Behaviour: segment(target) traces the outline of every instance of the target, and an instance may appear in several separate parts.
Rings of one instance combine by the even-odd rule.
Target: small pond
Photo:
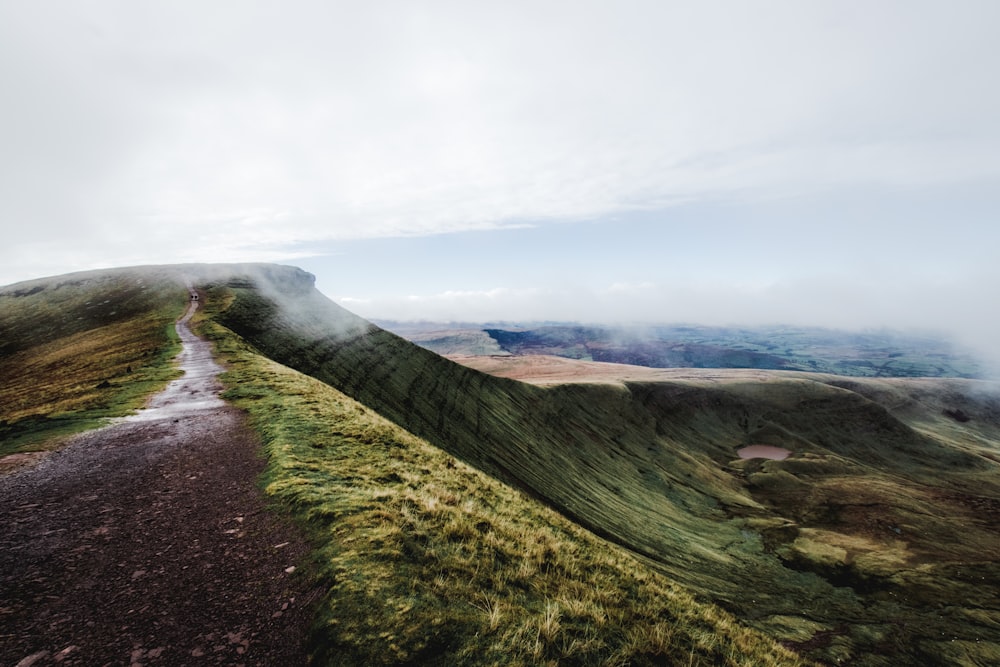
[[[791,453],[792,451],[776,446],[756,444],[741,448],[737,453],[741,459],[749,459],[760,458],[774,460],[785,460]]]

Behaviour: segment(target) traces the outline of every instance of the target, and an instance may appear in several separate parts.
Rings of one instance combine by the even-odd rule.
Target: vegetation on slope
[[[53,446],[53,438],[92,428],[106,418],[124,415],[142,406],[146,398],[177,375],[170,362],[180,348],[173,325],[187,302],[187,292],[179,278],[170,271],[148,269],[89,272],[16,284],[0,290],[0,427],[0,456]]]
[[[266,483],[268,491],[296,508],[319,544],[319,572],[331,589],[316,630],[314,648],[320,663],[390,664],[439,662],[473,664],[658,664],[801,665],[793,655],[713,606],[698,603],[668,580],[540,505],[407,433],[328,386],[253,354],[232,334],[208,322],[230,365],[231,398],[246,407],[267,441],[271,462]],[[218,281],[246,289],[245,268],[173,267],[83,274],[11,286],[0,293],[0,310],[6,452],[18,447],[51,445],[53,435],[90,426],[96,418],[127,413],[175,374],[168,363],[176,349],[172,325],[187,301],[186,279]],[[258,277],[269,270],[252,267]]]
[[[261,357],[230,332],[210,322],[203,326],[230,370],[223,377],[227,399],[246,409],[263,437],[269,461],[265,490],[293,508],[316,540],[319,576],[328,588],[314,634],[314,655],[320,664],[609,665],[798,665],[802,661],[759,633],[742,626],[718,607],[701,603],[624,552],[592,536],[545,507],[410,434],[329,386]]]
[[[458,458],[541,499],[567,517],[641,555],[648,564],[695,591],[723,603],[743,619],[821,660],[877,665],[990,661],[1000,657],[1000,576],[992,555],[997,552],[1000,498],[996,444],[986,412],[961,425],[971,434],[962,441],[936,423],[911,418],[891,399],[885,404],[828,376],[766,374],[754,379],[541,388],[485,376],[447,361],[351,315],[314,291],[308,275],[289,270],[283,276],[232,284],[226,293],[232,303],[217,318],[268,356],[323,381]],[[796,453],[786,461],[740,462],[736,449],[754,443],[786,446]],[[967,397],[976,387],[968,383],[960,393],[942,400],[974,407]]]
[[[83,282],[74,276],[5,288],[0,295],[0,352],[5,394],[6,448],[18,438],[58,433],[58,410],[85,416],[107,404],[90,403],[91,388],[108,381],[107,394],[129,383],[141,395],[140,380],[168,367],[166,343],[152,349],[129,343],[135,329],[167,341],[186,298],[181,275],[209,285],[216,318],[268,356],[320,379],[329,387],[235,350],[233,396],[258,408],[259,426],[271,443],[284,443],[269,483],[271,491],[301,508],[324,545],[332,594],[317,642],[363,662],[376,652],[387,662],[464,656],[462,646],[489,656],[493,646],[523,645],[518,660],[606,661],[629,654],[641,662],[644,650],[626,648],[628,636],[663,635],[645,620],[658,613],[672,620],[671,660],[729,660],[771,650],[754,638],[745,646],[727,616],[706,606],[707,624],[700,632],[674,607],[655,608],[674,591],[669,580],[723,604],[740,619],[814,658],[863,664],[995,664],[1000,657],[1000,476],[1000,401],[989,385],[955,381],[858,380],[813,374],[782,374],[607,386],[534,387],[466,370],[347,313],[314,291],[309,275],[288,267],[195,267],[142,274]],[[475,470],[502,479],[638,555],[599,556],[607,546],[583,532],[541,508],[502,511],[525,499]],[[26,374],[68,382],[38,392],[37,404],[14,417],[12,396],[25,401],[27,384],[10,381]],[[623,598],[587,597],[583,606],[573,607],[578,579],[613,579]],[[787,447],[794,455],[783,461],[739,461],[736,448],[756,443]],[[492,626],[494,617],[512,619],[502,631],[467,624],[455,610],[472,608]],[[521,561],[537,576],[561,573],[564,583],[536,584],[538,577],[516,584]],[[582,611],[585,605],[622,621],[588,645],[603,613]],[[454,581],[473,582],[459,598],[442,597],[435,580],[451,591]],[[418,594],[431,623],[418,632],[414,614]],[[567,630],[557,642],[544,642],[542,624]],[[417,441],[375,416],[375,411],[428,442]],[[372,601],[389,599],[403,605],[397,614]],[[426,642],[420,638],[439,625],[449,628]],[[360,626],[355,615],[366,604],[372,608]],[[714,645],[701,632],[731,637]],[[349,465],[360,447],[371,457]],[[114,357],[124,349],[143,362]],[[521,512],[538,520],[517,524]],[[82,294],[106,290],[99,300]],[[397,568],[410,579],[391,579]]]

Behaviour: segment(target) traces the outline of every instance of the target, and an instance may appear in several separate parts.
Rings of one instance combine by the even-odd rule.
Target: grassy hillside
[[[269,461],[265,490],[293,508],[318,544],[317,574],[328,589],[313,636],[313,652],[318,664],[353,665],[407,664],[434,665],[736,665],[755,666],[804,664],[793,653],[743,625],[716,606],[699,602],[673,582],[531,499],[414,436],[326,384],[262,357],[228,330],[210,321],[202,325],[230,369],[224,376],[228,399],[247,410],[264,439]]]
[[[165,268],[88,272],[21,283],[0,289],[0,420],[0,455],[52,446],[53,438],[94,427],[106,417],[120,416],[142,406],[147,396],[165,385],[176,373],[170,362],[179,349],[173,324],[187,303],[188,294],[178,273]]]
[[[802,660],[716,606],[697,601],[673,582],[531,499],[410,434],[335,389],[260,356],[236,335],[210,320],[201,321],[228,366],[229,399],[246,408],[265,442],[269,459],[266,491],[287,504],[311,532],[317,548],[315,576],[329,588],[318,617],[312,647],[318,664],[624,664],[801,665]],[[233,294],[263,280],[294,292],[298,284],[273,267],[241,267],[188,267],[93,272],[17,285],[2,289],[3,365],[19,374],[5,377],[5,420],[4,449],[53,446],[62,434],[134,408],[172,376],[173,322],[187,304],[187,281],[216,285],[208,306],[238,312],[243,304]]]
[[[357,318],[316,292],[308,273],[276,266],[190,266],[79,274],[0,289],[1,448],[48,447],[53,436],[136,405],[170,376],[172,323],[187,301],[186,279],[203,288],[211,312],[203,324],[229,362],[230,398],[249,410],[271,456],[267,490],[294,507],[318,539],[318,569],[329,588],[314,646],[324,662],[363,664],[487,664],[794,664],[794,660],[743,622],[809,657],[833,664],[996,664],[1000,659],[1000,393],[994,384],[964,380],[882,380],[787,372],[717,373],[673,381],[538,387],[464,368]],[[739,460],[735,450],[750,443],[786,447],[793,454],[783,461]],[[624,553],[577,526],[628,549]]]
[[[321,380],[460,459],[539,498],[569,518],[636,553],[645,563],[811,656],[825,660],[875,664],[991,663],[1000,658],[1000,575],[997,564],[1000,493],[997,464],[997,403],[983,383],[911,386],[868,383],[836,377],[772,373],[752,383],[742,379],[541,388],[491,377],[459,366],[351,315],[314,291],[307,275],[290,271],[279,278],[220,286],[213,297],[229,304],[217,319],[270,357]],[[786,445],[795,455],[784,461],[739,461],[735,449],[747,444]],[[974,414],[967,422],[928,409],[935,400],[953,415]]]

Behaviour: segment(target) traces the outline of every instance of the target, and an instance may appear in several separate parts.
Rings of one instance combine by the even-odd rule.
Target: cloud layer
[[[504,271],[482,276],[430,243],[423,271],[397,273],[383,265],[387,295],[361,281],[338,287],[336,293],[394,306],[448,301],[487,316],[486,304],[535,302],[598,316],[665,310],[686,317],[835,315],[854,322],[848,311],[781,294],[814,283],[828,305],[854,300],[877,315],[908,307],[901,321],[923,323],[917,288],[953,290],[934,302],[981,302],[997,283],[992,265],[1000,174],[1000,48],[995,37],[1000,5],[989,1],[856,3],[836,1],[686,2],[212,2],[147,3],[92,1],[0,4],[0,214],[6,240],[0,248],[0,283],[95,266],[186,261],[295,260],[347,251],[356,240],[438,237],[468,232],[558,226],[572,239],[581,224],[601,224],[607,235],[635,232],[619,219],[648,215],[636,245],[655,243],[689,249],[672,253],[670,267],[636,270],[626,253],[601,252],[603,244],[568,251],[554,235],[548,250],[562,274],[588,274],[559,284],[512,254]],[[649,285],[613,297],[615,285]],[[710,314],[694,306],[716,303]]]
[[[0,74],[5,89],[2,217],[30,254],[115,260],[152,254],[143,245],[183,257],[274,255],[286,246],[331,239],[424,234],[503,225],[514,221],[573,220],[712,197],[771,198],[856,185],[922,186],[997,180],[999,90],[993,84],[998,53],[991,32],[1000,16],[996,3],[658,3],[383,3],[190,3],[5,3],[0,30]],[[177,239],[198,238],[197,247]]]

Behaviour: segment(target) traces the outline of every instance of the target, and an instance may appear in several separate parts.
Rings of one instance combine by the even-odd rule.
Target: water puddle
[[[792,452],[789,450],[775,446],[757,444],[759,445],[751,445],[740,449],[736,452],[740,458],[745,460],[748,459],[760,458],[772,460],[785,460]]]
[[[152,398],[147,407],[136,414],[120,419],[126,422],[134,422],[180,418],[200,412],[222,408],[226,403],[218,396],[222,388],[216,377],[224,370],[213,360],[211,344],[192,333],[187,325],[200,303],[192,298],[188,310],[175,326],[182,343],[182,350],[175,359],[184,375],[168,384],[164,390]]]

